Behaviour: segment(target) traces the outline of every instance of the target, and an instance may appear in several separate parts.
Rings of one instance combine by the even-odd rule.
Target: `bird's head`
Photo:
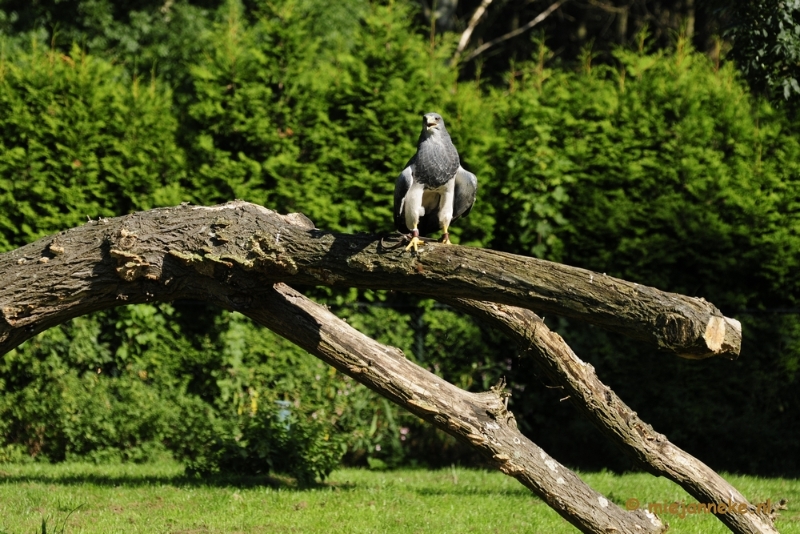
[[[444,121],[442,117],[437,113],[427,113],[423,115],[423,133],[427,133],[429,135],[442,132],[446,132]]]

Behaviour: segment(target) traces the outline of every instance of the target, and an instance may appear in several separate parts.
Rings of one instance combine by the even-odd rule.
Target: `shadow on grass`
[[[485,488],[470,486],[465,486],[453,485],[452,487],[442,488],[420,488],[413,491],[421,496],[461,496],[510,497],[528,497],[539,500],[531,491],[522,486],[518,489],[507,489]]]
[[[331,483],[325,482],[308,485],[301,485],[291,477],[279,475],[244,475],[222,474],[203,476],[193,476],[184,474],[176,475],[157,475],[141,476],[86,474],[80,474],[57,476],[35,475],[13,475],[0,472],[0,485],[5,484],[34,483],[57,485],[92,485],[102,487],[132,487],[155,486],[196,487],[216,487],[249,488],[264,487],[288,491],[303,491],[324,489],[341,490],[351,490],[356,486],[351,483]]]

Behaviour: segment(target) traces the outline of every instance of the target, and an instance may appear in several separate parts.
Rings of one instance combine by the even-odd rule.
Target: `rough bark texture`
[[[254,256],[214,254],[214,245],[235,242],[254,248],[259,247],[258,227],[237,233],[232,232],[230,207],[168,209],[90,223],[0,256],[0,308],[5,323],[0,325],[0,351],[5,352],[38,332],[81,314],[124,304],[189,298],[206,300],[231,310],[238,310],[294,342],[350,376],[478,450],[505,473],[516,478],[583,532],[662,532],[667,528],[656,516],[644,510],[625,511],[585,484],[577,475],[561,465],[519,432],[512,414],[506,410],[502,387],[483,394],[467,393],[405,359],[400,350],[377,343],[284,284],[274,284],[272,274],[283,258],[273,257],[260,269],[261,252]],[[308,224],[302,217],[278,215],[248,204],[239,204],[256,222],[261,214],[273,224]]]
[[[662,532],[667,528],[656,516],[645,510],[625,511],[588,486],[574,473],[560,464],[518,431],[514,417],[507,409],[502,387],[494,388],[489,392],[478,394],[465,392],[406,359],[399,349],[383,345],[362,334],[321,306],[309,300],[288,286],[277,284],[272,292],[262,292],[252,307],[240,309],[241,312],[278,333],[394,402],[481,452],[501,471],[517,479],[567,520],[583,532],[622,532],[629,533]]]
[[[9,349],[33,335],[70,317],[70,310],[79,309],[81,313],[115,305],[117,299],[145,300],[149,291],[178,293],[181,289],[172,272],[176,264],[192,265],[210,276],[230,276],[239,271],[254,271],[276,282],[306,285],[334,285],[406,291],[433,297],[446,296],[492,301],[575,318],[639,339],[687,358],[716,356],[737,357],[741,341],[741,326],[703,299],[682,296],[565,265],[488,250],[428,243],[416,255],[369,235],[342,235],[316,230],[308,219],[299,214],[285,216],[243,201],[212,207],[181,206],[133,214],[125,217],[94,221],[0,256],[0,351]],[[107,270],[78,271],[89,257],[108,267],[112,262],[129,284],[119,288]]]
[[[407,361],[398,350],[378,344],[280,282],[350,286],[401,290],[445,299],[491,320],[529,347],[551,376],[566,388],[579,407],[653,472],[671,477],[702,502],[746,502],[740,494],[706,466],[675,447],[635,416],[556,335],[546,330],[536,316],[518,305],[583,319],[652,343],[683,356],[738,355],[740,336],[738,324],[701,299],[680,296],[563,265],[486,250],[431,244],[414,255],[369,236],[333,234],[316,230],[308,219],[298,214],[284,216],[250,203],[235,202],[215,207],[178,206],[88,223],[0,256],[0,355],[40,332],[73,317],[122,304],[188,298],[201,299],[245,313],[383,395],[483,452],[502,470],[522,482],[583,531],[651,532],[665,529],[660,520],[643,511],[625,512],[596,492],[518,432],[512,414],[506,411],[501,389],[483,394],[468,394]],[[769,520],[754,513],[721,517],[735,532],[775,532]],[[467,299],[490,300],[502,305],[475,302]]]
[[[464,299],[439,299],[443,302],[478,317],[504,332],[517,342],[522,350],[533,358],[555,385],[560,386],[573,404],[591,420],[595,425],[624,451],[635,458],[643,468],[655,475],[668,478],[681,486],[700,503],[731,504],[745,502],[748,512],[719,514],[718,518],[734,532],[749,533],[777,532],[769,516],[770,511],[760,511],[735,488],[702,462],[671,443],[668,439],[639,418],[612,390],[600,381],[591,365],[581,360],[558,334],[551,331],[537,315],[526,309]]]

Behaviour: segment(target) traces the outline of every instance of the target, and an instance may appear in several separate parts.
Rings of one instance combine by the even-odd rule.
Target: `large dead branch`
[[[663,532],[667,528],[656,516],[645,510],[625,511],[588,486],[574,473],[560,464],[518,431],[514,417],[507,409],[502,387],[480,394],[466,392],[407,360],[399,349],[382,345],[357,331],[328,311],[287,286],[279,284],[271,291],[261,290],[251,306],[240,311],[389,399],[482,453],[501,471],[517,479],[567,520],[583,532],[623,532],[628,533]]]
[[[738,356],[742,333],[738,321],[724,317],[718,309],[704,300],[665,292],[575,267],[489,250],[430,243],[413,254],[370,235],[345,235],[316,230],[310,220],[298,214],[284,216],[247,202],[233,202],[215,207],[179,206],[90,222],[0,256],[0,354],[11,349],[28,338],[75,315],[118,305],[120,300],[143,302],[151,295],[179,298],[183,287],[172,271],[178,264],[194,266],[209,277],[228,277],[241,270],[256,272],[273,282],[399,290],[434,297],[457,297],[496,302],[576,318],[643,341],[685,357]],[[121,285],[118,273],[127,283]]]
[[[549,330],[542,320],[529,310],[490,303],[461,299],[440,299],[446,303],[476,316],[504,332],[517,342],[523,352],[531,356],[555,385],[560,386],[573,404],[626,453],[635,458],[642,467],[654,475],[663,476],[677,483],[699,502],[729,505],[743,503],[748,512],[719,514],[718,518],[734,532],[741,533],[777,532],[769,516],[770,511],[760,510],[752,504],[735,488],[705,464],[676,446],[646,423],[609,388],[599,380],[592,366],[578,358],[559,335]]]
[[[434,296],[494,322],[529,350],[585,413],[652,472],[674,479],[702,502],[740,502],[752,508],[743,496],[707,467],[673,445],[641,420],[595,377],[592,367],[580,361],[555,333],[549,332],[532,312],[509,305],[530,306],[584,319],[617,331],[636,329],[636,336],[683,354],[702,355],[738,352],[739,336],[735,321],[727,319],[705,301],[662,292],[576,268],[485,250],[430,244],[415,256],[369,236],[351,236],[321,232],[301,214],[284,216],[242,201],[219,206],[167,208],[99,221],[52,236],[0,256],[0,355],[44,329],[81,314],[126,303],[195,298],[245,313],[383,395],[481,451],[503,471],[517,478],[581,530],[660,531],[665,527],[650,514],[625,512],[591,489],[520,434],[499,390],[479,395],[466,393],[408,362],[397,349],[385,347],[359,333],[322,308],[277,281],[407,290]],[[774,532],[769,519],[754,511],[748,514],[728,514],[722,518],[735,532]],[[476,302],[475,298],[498,301],[507,305]]]
[[[240,203],[218,207],[165,209],[91,223],[0,256],[0,306],[5,322],[3,334],[4,351],[37,332],[70,318],[99,309],[135,302],[166,301],[181,298],[199,299],[241,312],[287,338],[333,366],[479,451],[502,471],[520,481],[583,532],[663,532],[667,527],[655,516],[645,510],[626,511],[599,494],[519,432],[512,414],[506,410],[505,396],[501,387],[482,394],[467,393],[407,360],[400,350],[376,343],[286,285],[272,283],[276,264],[284,260],[276,257],[261,265],[264,239],[288,240],[285,228],[305,224],[304,217],[278,215],[248,204]],[[229,243],[249,244],[262,250],[253,258],[215,254],[213,247]],[[282,227],[278,234],[258,235],[257,221],[263,218]],[[247,231],[235,227],[229,217],[245,218]]]

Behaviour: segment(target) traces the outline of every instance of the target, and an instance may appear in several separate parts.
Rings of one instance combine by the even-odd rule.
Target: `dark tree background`
[[[537,39],[544,39],[556,59],[567,64],[589,60],[611,62],[615,47],[635,44],[642,39],[652,49],[671,48],[681,37],[718,62],[727,54],[734,59],[754,89],[775,98],[796,99],[800,94],[800,4],[794,1],[774,0],[751,0],[736,2],[713,0],[686,0],[664,1],[638,0],[567,0],[552,14],[530,31],[494,45],[462,66],[462,74],[472,78],[480,73],[493,79],[501,78],[515,62],[523,61],[537,53]],[[438,32],[464,32],[474,13],[484,5],[486,10],[471,35],[472,47],[499,39],[524,26],[554,3],[547,0],[495,0],[487,3],[483,0],[420,0],[419,22],[421,26],[434,26]]]

